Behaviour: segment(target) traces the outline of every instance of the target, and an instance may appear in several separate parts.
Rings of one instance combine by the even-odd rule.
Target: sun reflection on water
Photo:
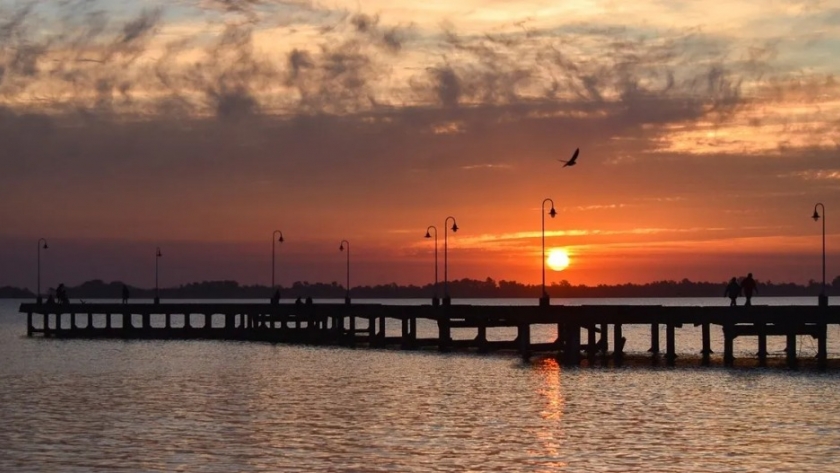
[[[561,382],[561,373],[559,365],[554,358],[546,358],[537,361],[534,366],[541,382],[538,392],[543,404],[540,414],[543,421],[536,433],[537,445],[541,446],[540,450],[535,451],[534,454],[545,459],[544,466],[548,466],[553,469],[566,467],[567,463],[561,460],[563,456],[563,445],[565,441],[565,431],[563,422],[565,403]]]

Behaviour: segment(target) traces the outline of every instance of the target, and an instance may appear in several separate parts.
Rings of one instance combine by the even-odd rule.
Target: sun
[[[567,268],[570,263],[570,259],[568,254],[566,250],[561,248],[555,248],[550,250],[547,259],[547,264],[549,268],[555,271],[561,271]]]

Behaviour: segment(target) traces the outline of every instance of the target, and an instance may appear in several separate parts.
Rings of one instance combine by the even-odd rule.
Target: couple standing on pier
[[[744,295],[746,298],[745,306],[751,306],[751,300],[753,293],[757,293],[757,284],[753,277],[752,273],[748,273],[747,277],[742,280],[740,286],[735,277],[732,277],[725,290],[724,297],[729,297],[731,302],[729,306],[737,306],[737,299],[743,290]]]

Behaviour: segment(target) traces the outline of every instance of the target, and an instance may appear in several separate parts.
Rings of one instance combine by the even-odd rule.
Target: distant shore
[[[552,298],[633,298],[656,297],[722,297],[726,282],[696,282],[684,279],[680,281],[659,281],[641,284],[599,285],[595,286],[573,285],[565,281],[549,285],[545,288]],[[158,293],[161,298],[170,299],[257,299],[270,298],[273,292],[270,287],[261,285],[241,285],[235,281],[207,281],[171,287],[160,288]],[[462,279],[448,282],[450,296],[460,298],[540,298],[542,286],[488,278],[484,280]],[[389,284],[351,287],[352,298],[367,299],[410,299],[431,298],[436,294],[442,298],[445,286],[440,282],[436,291],[433,283],[422,286]],[[344,298],[347,290],[337,282],[327,283],[296,282],[290,286],[279,286],[281,298]],[[123,285],[121,281],[106,282],[99,280],[92,280],[79,285],[66,287],[69,297],[76,299],[121,299]],[[757,296],[777,297],[817,296],[823,291],[821,282],[810,281],[807,285],[759,281]],[[27,289],[6,286],[0,288],[0,299],[35,299],[35,294]],[[128,285],[132,299],[152,299],[155,295],[155,289],[133,287]],[[825,287],[829,296],[840,295],[840,275]],[[42,296],[46,297],[53,288],[43,288]]]

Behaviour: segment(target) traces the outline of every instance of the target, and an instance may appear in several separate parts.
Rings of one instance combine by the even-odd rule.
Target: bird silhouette
[[[572,159],[565,161],[561,159],[557,159],[562,163],[566,163],[562,165],[564,166],[563,167],[569,166],[573,166],[578,163],[577,162],[577,156],[580,152],[580,148],[576,148],[578,149],[575,149],[575,154],[572,155]]]
[[[570,160],[567,161],[558,159],[558,161],[565,163],[562,167],[573,166],[576,164],[576,159],[578,158],[579,152],[579,148],[577,148],[574,153]]]

